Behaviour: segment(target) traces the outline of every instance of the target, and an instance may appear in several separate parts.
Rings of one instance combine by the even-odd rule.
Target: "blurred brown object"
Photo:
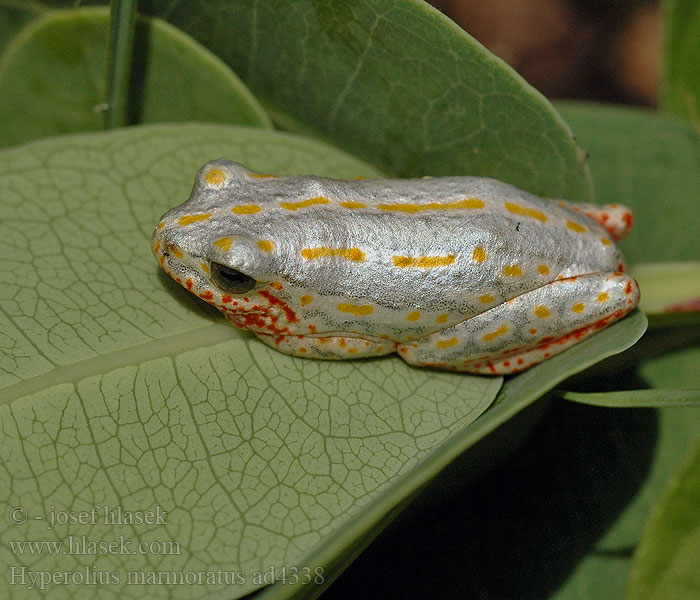
[[[656,66],[660,44],[658,27],[654,30],[652,14],[658,14],[658,0],[651,2],[640,0],[433,0],[434,4],[490,50],[508,63],[536,88],[550,98],[578,98],[613,101],[632,101],[647,104],[655,103]]]
[[[659,68],[661,48],[661,4],[653,3],[638,8],[629,16],[617,37],[613,52],[611,68],[614,79],[633,101],[652,106],[657,103],[659,88]]]

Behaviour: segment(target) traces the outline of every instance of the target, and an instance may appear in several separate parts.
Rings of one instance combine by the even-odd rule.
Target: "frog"
[[[505,375],[521,372],[575,345],[628,314],[639,302],[639,286],[625,271],[625,260],[616,243],[628,233],[633,221],[631,210],[620,204],[600,205],[542,198],[490,177],[450,176],[397,179],[363,178],[341,180],[311,175],[281,176],[257,172],[228,159],[216,159],[201,167],[188,200],[163,214],[152,236],[151,249],[164,270],[183,287],[218,309],[234,326],[249,331],[268,346],[294,356],[321,359],[359,359],[395,353],[411,365],[486,375]]]

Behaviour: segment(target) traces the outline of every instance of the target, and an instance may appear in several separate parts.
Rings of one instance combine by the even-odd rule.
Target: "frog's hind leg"
[[[427,336],[416,341],[403,343],[398,348],[399,355],[412,364],[437,367],[480,374],[507,374],[521,371],[559,353],[627,314],[638,302],[639,292],[636,282],[623,273],[597,273],[559,280],[524,294],[450,328]]]
[[[631,210],[626,206],[619,204],[598,205],[586,203],[577,203],[562,201],[558,201],[561,205],[581,214],[585,215],[597,222],[606,229],[612,238],[617,242],[627,236],[630,231],[633,224],[633,215]]]
[[[341,336],[330,334],[326,336],[278,335],[272,335],[253,331],[258,338],[277,350],[291,355],[310,358],[335,360],[376,357],[391,353],[396,351],[397,344],[388,340],[380,339],[365,339],[358,337]]]

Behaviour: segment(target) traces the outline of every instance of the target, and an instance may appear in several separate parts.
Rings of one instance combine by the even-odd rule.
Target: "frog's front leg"
[[[517,297],[452,327],[417,340],[399,345],[398,352],[409,363],[424,366],[435,366],[473,373],[490,374],[505,374],[518,372],[562,351],[627,314],[638,303],[639,291],[636,282],[627,275],[619,273],[595,273],[556,281]]]
[[[310,358],[335,360],[376,357],[395,352],[398,344],[389,340],[373,338],[366,338],[347,336],[342,336],[330,334],[325,336],[281,335],[271,335],[258,332],[254,332],[257,337],[270,346],[277,350],[291,355]]]

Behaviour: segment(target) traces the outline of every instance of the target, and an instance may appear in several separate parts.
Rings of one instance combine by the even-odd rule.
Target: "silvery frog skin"
[[[519,372],[567,348],[627,314],[639,302],[638,284],[624,273],[624,259],[615,244],[631,227],[632,213],[622,205],[601,206],[544,200],[498,181],[480,177],[336,180],[311,176],[274,176],[255,173],[235,162],[219,159],[206,164],[198,174],[190,200],[164,214],[152,237],[152,250],[167,273],[187,289],[219,309],[235,326],[249,330],[271,347],[292,355],[325,359],[374,357],[395,352],[410,364],[484,374],[502,374]]]

